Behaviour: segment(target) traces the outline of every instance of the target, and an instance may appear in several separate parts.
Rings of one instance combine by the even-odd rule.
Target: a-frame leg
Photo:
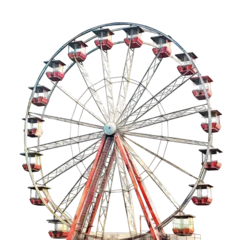
[[[154,208],[150,197],[143,181],[129,153],[128,149],[124,146],[124,148],[128,157],[130,163],[132,167],[134,173],[142,194],[144,198],[149,210],[154,221],[156,225],[156,226],[160,226],[161,224],[160,220],[157,215]],[[161,236],[165,236],[166,235],[163,229],[161,229]]]
[[[93,226],[97,213],[99,207],[104,193],[108,184],[109,178],[110,177],[113,166],[114,161],[116,157],[116,151],[115,148],[111,155],[110,161],[108,163],[108,167],[105,178],[104,177],[103,181],[101,185],[101,188],[100,193],[97,198],[93,212],[91,215],[91,219],[87,230],[87,234],[89,234],[91,231],[93,227]]]
[[[76,228],[78,221],[83,209],[83,206],[86,200],[89,188],[92,182],[93,177],[101,154],[106,138],[104,135],[98,147],[98,150],[95,156],[95,158],[91,169],[89,173],[87,181],[83,191],[82,196],[80,200],[76,211],[74,217],[73,222],[70,229],[69,230],[66,240],[70,240],[74,239],[76,232]]]
[[[116,134],[115,137],[115,141],[120,151],[120,153],[125,163],[127,169],[129,173],[131,179],[137,196],[143,212],[148,225],[152,236],[154,240],[160,240],[160,239],[156,231],[155,230],[150,218],[150,217],[145,206],[140,193],[138,187],[137,181],[136,181],[134,172],[131,164],[129,161],[127,154],[118,134]]]

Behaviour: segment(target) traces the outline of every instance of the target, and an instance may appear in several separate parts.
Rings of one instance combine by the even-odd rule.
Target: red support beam
[[[87,225],[87,220],[89,212],[91,208],[91,204],[93,207],[93,201],[94,197],[96,200],[97,196],[97,191],[100,178],[104,167],[104,163],[105,163],[112,145],[113,141],[113,137],[111,137],[107,136],[105,141],[104,146],[99,159],[97,167],[96,167],[94,176],[91,183],[90,187],[88,191],[88,195],[84,205],[83,210],[80,216],[77,224],[78,224],[77,228],[76,229],[79,235],[80,234],[83,232],[85,232]]]
[[[154,240],[159,240],[159,237],[155,231],[154,227],[147,212],[147,210],[145,206],[139,191],[138,189],[138,185],[135,179],[135,175],[131,165],[129,162],[129,160],[126,152],[124,148],[118,135],[119,134],[115,134],[115,141],[120,151],[120,153],[125,163],[127,169],[129,173],[131,179],[137,196],[143,212],[148,225],[152,236]]]
[[[149,210],[156,225],[157,226],[161,224],[160,220],[158,219],[157,215],[156,215],[148,196],[147,192],[142,183],[142,179],[137,170],[135,165],[134,164],[126,146],[124,146],[124,148],[126,152],[128,158],[134,173],[136,179],[140,188],[142,194],[144,198]]]
[[[88,195],[89,189],[93,179],[102,151],[105,143],[106,137],[106,135],[103,136],[105,137],[103,137],[100,145],[96,156],[91,170],[89,176],[84,190],[79,204],[74,218],[72,223],[71,228],[68,235],[67,240],[73,240],[77,234],[76,229],[77,224],[79,220]]]
[[[113,162],[114,162],[116,157],[116,153],[115,149],[114,149],[110,159],[108,167],[103,180],[101,186],[101,190],[98,194],[95,204],[93,208],[93,212],[92,212],[90,220],[87,228],[86,233],[89,234],[91,230],[95,217],[103,194],[106,186],[106,184],[108,180],[109,175],[112,168]]]

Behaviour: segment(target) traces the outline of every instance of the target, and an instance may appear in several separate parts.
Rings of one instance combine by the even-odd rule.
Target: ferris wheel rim
[[[162,34],[168,38],[170,37],[161,32],[157,30],[147,26],[135,23],[125,22],[116,22],[114,23],[110,23],[97,26],[93,28],[91,28],[77,35],[62,46],[51,58],[45,66],[39,76],[36,83],[35,84],[34,89],[35,89],[41,79],[47,68],[50,62],[66,47],[69,43],[77,38],[86,34],[92,31],[92,30],[100,28],[109,26],[126,25],[136,25],[148,29],[148,30],[158,34]],[[163,221],[163,225],[166,224],[171,221],[172,218],[180,211],[184,210],[195,190],[197,186],[200,181],[204,171],[204,167],[202,167],[201,171],[200,171],[198,179],[190,192],[188,196],[183,202],[180,208],[171,215],[168,218]],[[29,115],[29,111],[31,104],[31,100],[34,90],[33,91],[29,101],[26,115],[25,128],[25,138],[24,142],[26,157],[27,159],[27,157],[28,150],[26,145],[27,125],[27,120]],[[191,59],[188,54],[176,41],[171,38],[172,42],[180,48],[189,58],[193,65],[197,70],[197,74],[199,77],[202,84],[203,80],[195,64]],[[211,119],[209,116],[209,125],[208,142],[207,153],[205,159],[205,163],[207,160],[207,156],[208,156],[211,143],[212,139],[211,130],[212,132],[211,125]],[[204,85],[203,83],[203,85],[204,90],[206,97],[206,99],[208,107],[208,114],[210,117],[210,108],[211,110],[210,102],[206,93],[206,89]],[[37,185],[34,183],[33,176],[31,170],[29,172],[34,185],[36,189],[38,189]],[[45,202],[43,201],[46,207],[48,207],[51,212],[52,212]],[[43,114],[45,113],[46,107],[44,107]],[[51,95],[54,90],[54,88],[52,92],[51,90]],[[39,195],[41,199],[41,194],[39,194]],[[27,162],[28,164],[28,158],[27,160],[26,158]]]

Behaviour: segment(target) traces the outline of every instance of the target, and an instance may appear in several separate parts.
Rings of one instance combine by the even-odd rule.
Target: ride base
[[[104,237],[102,238],[102,233],[97,234],[97,238],[100,239],[129,239],[131,238],[131,236],[129,232],[105,232],[104,235]],[[134,237],[136,237],[135,235]],[[151,238],[151,235],[150,236]]]
[[[149,233],[133,236],[131,237],[129,233],[130,232],[123,233],[125,232],[120,232],[116,233],[106,232],[105,231],[104,236],[102,239],[102,234],[95,235],[97,234],[92,232],[91,233],[87,238],[89,240],[101,240],[99,239],[108,240],[122,239],[129,240],[153,240],[152,235]],[[190,236],[180,236],[173,234],[167,234],[166,239],[167,240],[201,240],[201,235],[199,234],[193,234]],[[79,239],[84,240],[86,235],[84,234],[85,235],[81,235]]]
[[[197,234],[193,234],[190,236],[178,236],[174,234],[171,234],[167,235],[167,240],[201,240],[201,235]]]

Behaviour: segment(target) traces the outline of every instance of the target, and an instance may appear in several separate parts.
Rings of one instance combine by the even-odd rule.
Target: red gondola
[[[32,168],[33,173],[37,173],[38,172],[43,168],[42,163],[41,165],[43,153],[39,152],[28,152],[28,160],[30,164],[31,170]],[[27,166],[26,159],[25,159],[25,163],[22,164],[22,167],[25,172],[28,172],[28,168]],[[24,152],[20,152],[20,156],[23,156],[25,158],[25,154]]]
[[[85,62],[87,59],[87,51],[88,47],[86,43],[82,41],[75,40],[72,44],[71,49],[68,54],[68,57],[72,60],[74,61],[75,59],[75,57],[78,62]]]
[[[181,61],[182,62],[177,64],[177,69],[178,73],[182,76],[191,77],[195,75],[197,71],[196,68],[195,70],[187,57],[184,53],[178,53],[174,55],[181,60]],[[193,61],[194,61],[194,63],[197,58],[192,52],[188,53]]]
[[[28,119],[29,128],[28,131],[28,136],[29,138],[33,138],[42,137],[44,133],[43,126],[43,122],[45,122],[45,120],[43,119],[37,119],[30,117]]]
[[[208,206],[212,205],[213,201],[212,194],[213,185],[205,183],[204,184],[203,182],[198,184],[196,191],[193,195],[192,199],[192,203],[197,206]],[[192,187],[195,185],[191,184],[190,187]]]
[[[30,199],[29,197],[30,203],[31,203],[33,207],[43,207],[44,205],[42,201],[38,196],[37,194],[34,186],[30,186],[28,187],[30,190]],[[42,191],[44,189],[49,191],[50,189],[51,191],[51,188],[47,186],[43,185],[38,185],[39,192],[40,191]],[[46,198],[43,199],[47,202],[45,203],[49,203],[49,200]]]
[[[65,239],[68,235],[68,226],[59,221],[60,220],[54,219],[50,219],[46,221],[49,223],[47,224],[53,225],[53,229],[52,231],[48,231],[48,236],[52,239]]]
[[[191,236],[194,232],[194,223],[193,218],[195,218],[196,217],[188,214],[186,215],[182,213],[179,213],[181,214],[175,216],[173,222],[173,229],[172,229],[174,234],[180,236]]]
[[[211,111],[212,119],[212,133],[218,133],[222,130],[221,117],[223,114],[218,110],[216,109]],[[206,111],[201,114],[201,121],[200,125],[203,131],[207,133],[208,133],[208,112]]]
[[[216,148],[211,148],[209,149],[210,153],[209,156],[208,161],[205,166],[206,170],[210,172],[217,171],[221,170],[223,164],[217,160],[215,160],[215,155],[219,154],[221,151],[220,149]],[[201,154],[201,161],[203,162],[205,158],[207,149],[205,148],[201,148],[203,149],[199,149],[199,150]]]
[[[53,82],[62,82],[65,78],[64,68],[65,64],[61,61],[58,59],[52,59],[48,67],[48,70],[46,71],[46,75],[49,80]],[[49,60],[47,60],[43,62],[48,64]]]
[[[92,32],[96,35],[96,39],[94,41],[95,45],[101,49],[101,46],[103,51],[108,50],[109,50],[113,49],[114,45],[112,39],[112,33],[110,32],[106,29],[98,29],[100,30],[96,30]]]
[[[142,46],[143,42],[141,38],[141,34],[144,32],[140,27],[136,26],[137,27],[130,27],[122,29],[127,33],[127,38],[124,39],[125,44],[131,48],[140,48]]]
[[[172,53],[172,49],[171,42],[162,35],[160,33],[159,35],[153,36],[152,35],[151,39],[153,43],[156,47],[152,48],[152,53],[156,56],[161,59],[168,58]]]
[[[194,97],[195,98],[200,101],[202,101],[206,100],[206,99],[203,88],[205,88],[204,87],[205,86],[207,93],[208,98],[212,98],[213,94],[212,89],[212,84],[214,81],[214,79],[208,74],[202,74],[202,78],[204,82],[204,85],[203,87],[203,84],[200,83],[200,80],[198,76],[193,77],[191,78],[192,82],[192,93]]]
[[[32,104],[38,107],[43,107],[47,106],[49,101],[48,100],[48,95],[50,91],[51,90],[47,87],[42,85],[38,85],[36,88],[35,96],[34,97],[32,101]],[[35,88],[33,87],[35,86],[31,86],[27,88],[32,89]]]

